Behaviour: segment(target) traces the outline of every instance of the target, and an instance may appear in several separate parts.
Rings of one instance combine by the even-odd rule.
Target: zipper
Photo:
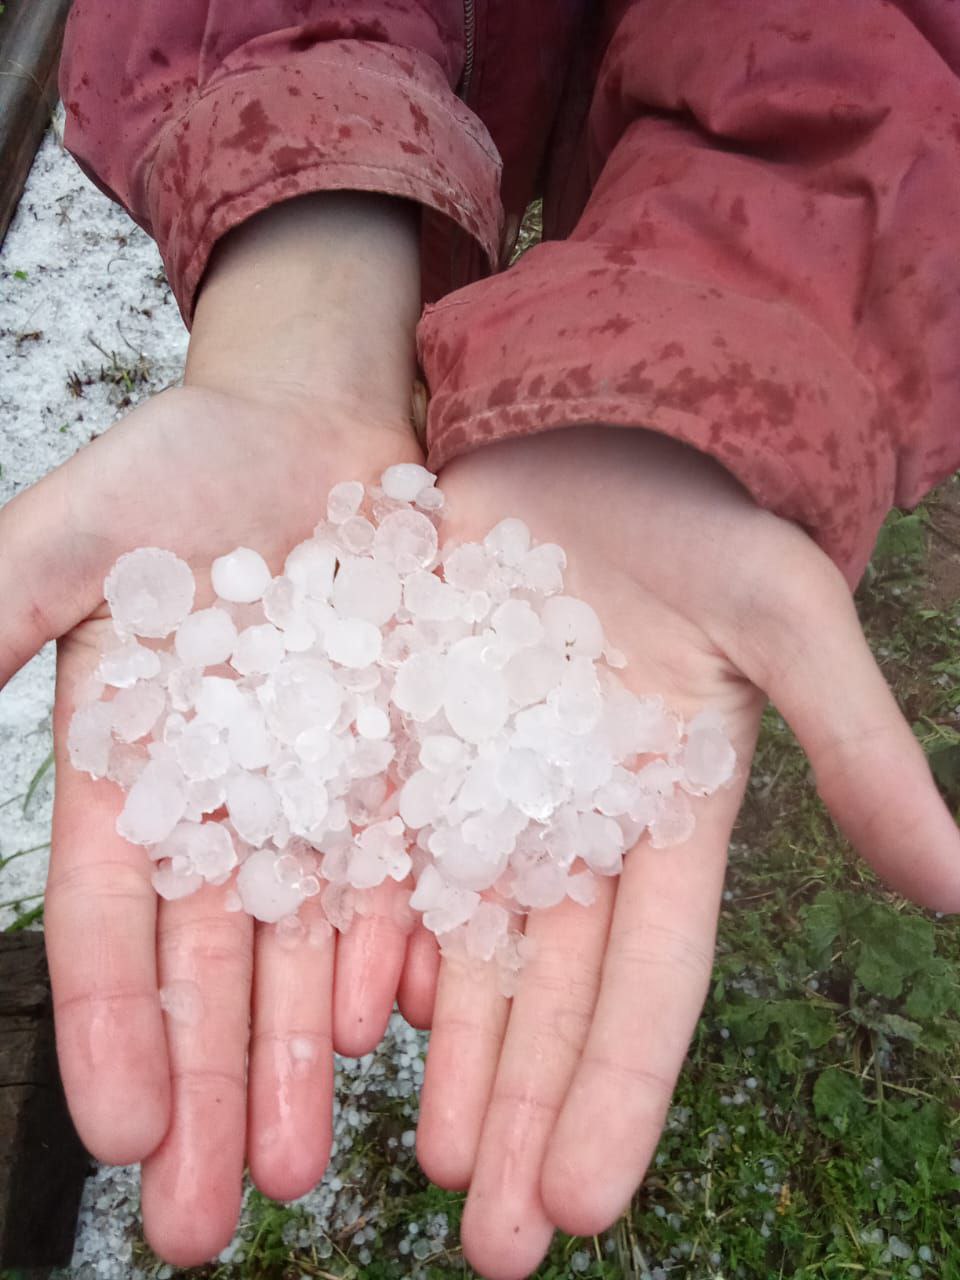
[[[459,94],[462,100],[467,101],[474,68],[476,33],[476,0],[464,0],[464,17],[465,51],[464,65]]]

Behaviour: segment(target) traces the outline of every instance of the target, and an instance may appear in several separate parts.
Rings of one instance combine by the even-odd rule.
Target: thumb
[[[74,491],[78,477],[72,460],[8,502],[0,511],[0,599],[4,601],[0,638],[0,688],[47,642],[65,634],[96,609],[102,597],[103,577],[112,562],[113,549],[110,539],[97,531],[78,528]]]
[[[939,793],[922,750],[870,652],[846,584],[828,561],[794,577],[781,599],[756,626],[743,669],[764,690],[792,728],[811,763],[819,793],[837,824],[859,853],[894,890],[928,908],[948,912],[960,912],[960,831]]]

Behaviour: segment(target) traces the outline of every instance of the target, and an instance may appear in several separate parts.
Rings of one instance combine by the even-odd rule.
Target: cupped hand
[[[740,760],[733,785],[698,804],[695,835],[684,846],[658,851],[642,841],[627,857],[619,880],[604,880],[590,909],[569,902],[529,914],[525,929],[536,945],[511,1004],[499,994],[494,973],[479,977],[447,959],[441,965],[416,1146],[423,1169],[441,1186],[468,1191],[461,1232],[466,1257],[485,1277],[512,1280],[535,1270],[556,1228],[588,1236],[608,1227],[625,1208],[651,1160],[708,985],[730,833],[742,799],[763,707],[768,696],[790,723],[813,766],[820,794],[853,845],[896,890],[931,908],[960,910],[960,836],[933,783],[925,759],[868,650],[845,581],[805,532],[763,511],[710,459],[651,433],[579,427],[488,447],[452,463],[441,477],[453,521],[446,535],[477,538],[504,516],[521,516],[538,539],[559,542],[568,553],[566,590],[591,602],[629,666],[620,675],[639,694],[658,693],[681,714],[712,707],[724,716]]]
[[[109,1163],[143,1162],[143,1212],[147,1237],[160,1255],[183,1266],[207,1260],[228,1242],[236,1223],[245,1157],[261,1190],[283,1200],[303,1194],[319,1180],[329,1156],[333,1075],[331,1042],[345,1054],[367,1053],[379,1041],[392,1007],[408,936],[391,910],[361,919],[340,943],[284,949],[274,929],[224,909],[225,889],[209,887],[182,901],[157,901],[146,850],[124,842],[114,829],[123,796],[109,781],[92,781],[69,765],[65,745],[68,722],[110,627],[102,597],[102,581],[117,555],[143,544],[169,548],[190,563],[198,578],[198,607],[211,601],[210,561],[239,544],[255,547],[278,573],[291,546],[306,537],[324,513],[326,489],[341,478],[372,480],[390,463],[418,459],[419,451],[407,423],[368,419],[342,405],[301,402],[294,396],[259,399],[188,386],[156,396],[0,513],[0,571],[5,590],[5,622],[0,634],[0,680],[6,680],[50,638],[59,638],[55,716],[57,783],[45,921],[62,1076],[79,1135],[93,1155]],[[199,1006],[184,1017],[163,1015],[157,992],[161,987],[199,992]],[[431,1000],[429,965],[419,964],[408,983],[407,1001],[422,1010]]]

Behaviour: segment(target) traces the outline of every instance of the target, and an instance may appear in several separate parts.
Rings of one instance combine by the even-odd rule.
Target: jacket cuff
[[[492,270],[498,262],[502,213],[499,197],[500,158],[482,123],[456,98],[433,60],[414,50],[356,40],[329,42],[290,64],[266,65],[229,72],[209,86],[161,134],[145,187],[150,223],[183,317],[189,325],[199,284],[216,241],[236,225],[280,201],[323,190],[364,191],[410,199],[443,216],[428,222],[441,228],[448,219],[476,242]]]
[[[759,505],[803,526],[854,584],[868,562],[877,531],[895,496],[895,458],[883,435],[877,392],[824,330],[795,309],[654,270],[639,257],[604,245],[570,241],[535,248],[507,273],[465,288],[426,311],[418,334],[421,361],[431,392],[427,421],[428,463],[436,471],[456,456],[488,443],[567,426],[593,424],[652,429],[710,454],[740,481]]]

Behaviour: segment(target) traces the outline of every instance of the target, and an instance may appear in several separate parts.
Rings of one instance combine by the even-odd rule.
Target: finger
[[[214,1257],[231,1240],[239,1214],[245,1143],[245,1059],[248,1036],[252,943],[251,919],[242,912],[226,912],[223,887],[206,886],[188,898],[160,904],[158,938],[159,974],[171,1006],[166,1022],[173,1086],[172,1120],[163,1144],[143,1164],[142,1202],[145,1234],[155,1253],[177,1266],[196,1266]]]
[[[472,965],[455,956],[441,958],[417,1131],[417,1153],[420,1166],[433,1183],[450,1190],[462,1190],[470,1184],[484,1118],[493,1086],[510,1003],[500,992],[500,979],[494,964]]]
[[[699,808],[697,829],[689,842],[675,849],[657,850],[644,841],[627,856],[620,880],[593,1023],[546,1154],[541,1187],[546,1210],[557,1227],[574,1234],[593,1234],[608,1227],[627,1206],[652,1157],[708,986],[729,836],[742,795],[742,786],[716,795]]]
[[[429,1030],[431,1026],[440,966],[440,955],[435,936],[421,925],[416,925],[409,936],[397,994],[397,1001],[401,1014],[411,1026],[423,1030]]]
[[[363,914],[358,913],[347,931],[337,938],[334,984],[333,1024],[334,1047],[337,1053],[350,1057],[359,1057],[374,1050],[382,1039],[395,1001],[407,945],[414,918],[408,906],[409,887],[388,879],[366,898]]]
[[[295,1200],[319,1183],[329,1158],[332,1130],[333,1067],[331,1007],[334,963],[334,939],[317,902],[307,901],[299,912],[307,933],[292,944],[274,926],[260,926],[256,933],[252,1032],[249,1068],[249,1123],[248,1160],[253,1181],[264,1194],[275,1200]]]
[[[835,582],[821,589],[820,606],[797,621],[789,641],[769,644],[762,685],[795,732],[813,767],[819,792],[836,821],[856,849],[895,890],[934,910],[960,911],[960,834],[936,787],[924,754],[869,650],[845,586]],[[830,626],[818,625],[818,618],[830,618]]]
[[[586,1039],[594,1009],[615,890],[613,880],[599,880],[597,900],[588,910],[568,900],[549,910],[531,913],[525,932],[536,948],[520,976],[478,1150],[460,1231],[465,1254],[475,1268],[493,1280],[503,1280],[530,1275],[547,1251],[555,1225],[540,1196],[542,1158]]]
[[[79,1135],[89,1151],[105,1163],[125,1164],[140,1161],[160,1144],[170,1119],[169,1063],[158,995],[155,946],[156,896],[149,879],[151,865],[145,851],[122,840],[114,829],[122,798],[117,788],[107,781],[94,782],[70,767],[66,749],[66,734],[78,686],[95,660],[76,636],[60,644],[54,730],[57,783],[45,911],[45,935],[54,1002],[58,1053],[65,1091]]]

